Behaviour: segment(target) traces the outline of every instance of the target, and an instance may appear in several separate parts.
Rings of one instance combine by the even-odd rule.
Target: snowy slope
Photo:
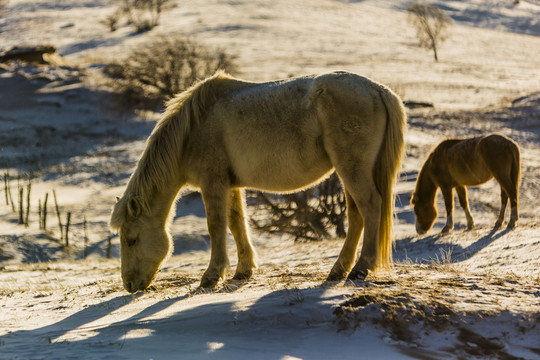
[[[159,27],[138,35],[124,22],[115,33],[99,23],[119,5],[107,1],[41,0],[10,0],[0,21],[0,46],[53,43],[69,65],[62,68],[7,65],[0,67],[0,168],[9,159],[14,197],[17,175],[33,170],[32,207],[55,189],[62,214],[73,212],[70,249],[62,249],[55,215],[50,207],[48,231],[38,229],[36,213],[31,214],[29,228],[17,224],[17,216],[5,203],[0,190],[0,358],[179,359],[357,359],[540,358],[540,204],[540,57],[540,4],[536,1],[437,1],[455,22],[435,64],[429,52],[418,48],[404,10],[412,1],[244,1],[186,0],[163,13]],[[203,206],[197,194],[182,197],[171,226],[176,248],[151,289],[131,296],[121,288],[118,238],[112,237],[111,259],[106,258],[109,236],[108,217],[115,196],[121,194],[158,114],[145,114],[132,118],[116,112],[98,71],[104,62],[123,57],[131,49],[164,34],[186,34],[237,55],[238,77],[258,81],[339,69],[361,73],[391,86],[406,100],[432,102],[435,109],[410,109],[406,157],[397,189],[395,232],[395,272],[373,276],[359,284],[329,284],[324,281],[343,243],[332,239],[314,243],[294,243],[290,237],[252,233],[261,265],[249,283],[226,281],[211,292],[197,288],[209,259],[209,240]],[[468,191],[476,228],[465,232],[465,218],[458,205],[455,212],[455,231],[442,237],[438,232],[445,223],[442,198],[436,199],[440,215],[431,233],[417,237],[409,199],[418,171],[430,149],[446,137],[472,135],[495,130],[516,139],[522,150],[521,221],[515,231],[491,231],[498,210],[499,192],[496,181]],[[88,257],[84,260],[83,219],[88,220]],[[234,271],[236,254],[231,237],[229,251]]]

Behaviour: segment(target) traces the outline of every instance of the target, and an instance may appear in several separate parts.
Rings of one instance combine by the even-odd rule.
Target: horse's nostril
[[[131,293],[133,293],[137,291],[136,287],[134,283],[135,282],[129,281],[127,282],[125,282],[124,286],[127,291]]]

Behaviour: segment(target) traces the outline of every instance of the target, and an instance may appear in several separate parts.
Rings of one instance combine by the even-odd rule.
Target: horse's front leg
[[[467,222],[467,229],[470,230],[474,227],[474,223],[470,210],[468,202],[466,186],[457,186],[456,190],[460,204],[465,213],[466,218]]]
[[[248,236],[245,216],[244,213],[244,192],[239,189],[233,189],[232,192],[229,216],[229,228],[236,242],[238,257],[238,263],[234,279],[239,280],[249,279],[252,275],[253,269],[257,268],[256,261],[256,255]]]
[[[446,223],[441,232],[446,233],[450,232],[453,228],[454,223],[453,222],[453,214],[454,202],[452,190],[452,187],[449,187],[441,186],[441,191],[444,199],[447,216],[447,218]]]
[[[212,288],[216,286],[219,280],[224,278],[229,265],[229,261],[226,249],[226,239],[229,191],[225,186],[221,186],[217,180],[214,185],[202,188],[202,195],[205,206],[207,218],[208,229],[211,240],[211,256],[209,265],[202,277],[201,283],[201,287],[206,288]]]

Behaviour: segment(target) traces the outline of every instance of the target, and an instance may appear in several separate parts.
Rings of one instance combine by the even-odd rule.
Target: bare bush
[[[162,13],[165,9],[173,6],[171,0],[123,0],[122,5],[113,13],[107,16],[101,23],[109,28],[111,32],[116,31],[122,18],[125,17],[127,24],[132,25],[137,33],[141,33],[150,30],[158,25]]]
[[[113,78],[113,86],[128,104],[140,107],[151,108],[160,106],[164,100],[169,98],[191,86],[194,82],[213,74],[220,69],[230,72],[234,71],[234,58],[221,49],[212,49],[191,39],[183,37],[169,38],[161,37],[152,41],[148,46],[142,46],[131,51],[127,58],[119,62],[113,63],[105,67],[105,73]]]
[[[115,11],[115,12],[109,15],[103,20],[102,19],[101,23],[108,27],[111,32],[113,32],[117,30],[122,15],[120,11]]]
[[[270,216],[262,220],[251,220],[256,230],[272,233],[283,233],[293,235],[296,241],[307,241],[320,240],[334,236],[345,237],[345,216],[346,202],[339,178],[334,173],[329,179],[315,187],[302,192],[271,197],[262,193],[257,193],[257,197],[263,208]]]
[[[416,30],[416,35],[420,46],[433,51],[435,61],[438,61],[438,49],[442,43],[446,40],[446,31],[448,27],[452,22],[450,18],[443,11],[434,5],[418,2],[416,2],[407,8],[409,15],[409,20]]]
[[[132,23],[138,33],[147,31],[158,25],[161,14],[164,8],[171,0],[123,0],[123,5],[122,9],[128,19],[128,23]]]

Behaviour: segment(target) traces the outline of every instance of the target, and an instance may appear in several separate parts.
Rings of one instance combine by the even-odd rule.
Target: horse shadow
[[[135,355],[139,358],[162,358],[219,359],[231,357],[248,358],[256,354],[258,359],[280,359],[292,356],[296,358],[312,358],[315,353],[322,358],[332,358],[336,346],[327,347],[335,341],[346,343],[346,339],[335,330],[320,332],[321,327],[335,329],[333,322],[333,305],[327,300],[341,298],[342,296],[329,297],[325,295],[328,287],[321,286],[307,289],[285,289],[273,291],[257,299],[253,303],[238,301],[238,297],[231,298],[224,295],[225,301],[208,301],[202,297],[201,303],[194,306],[191,300],[196,291],[158,301],[126,318],[121,317],[120,309],[124,313],[129,312],[128,305],[137,310],[137,302],[148,293],[120,296],[88,307],[52,324],[32,330],[21,330],[0,336],[0,341],[4,354],[15,354],[23,358],[45,357],[50,358],[70,358],[86,354],[92,357],[130,359]],[[299,347],[298,343],[307,337],[321,339],[309,342],[311,348]],[[303,334],[301,337],[282,336],[293,333]]]
[[[450,261],[453,263],[463,262],[471,258],[483,249],[512,230],[507,229],[500,231],[494,227],[489,233],[481,237],[473,243],[466,246],[448,241],[444,241],[446,235],[436,234],[420,237],[415,235],[396,240],[395,243],[394,260],[400,262],[413,261],[419,263],[429,263],[439,260]]]

